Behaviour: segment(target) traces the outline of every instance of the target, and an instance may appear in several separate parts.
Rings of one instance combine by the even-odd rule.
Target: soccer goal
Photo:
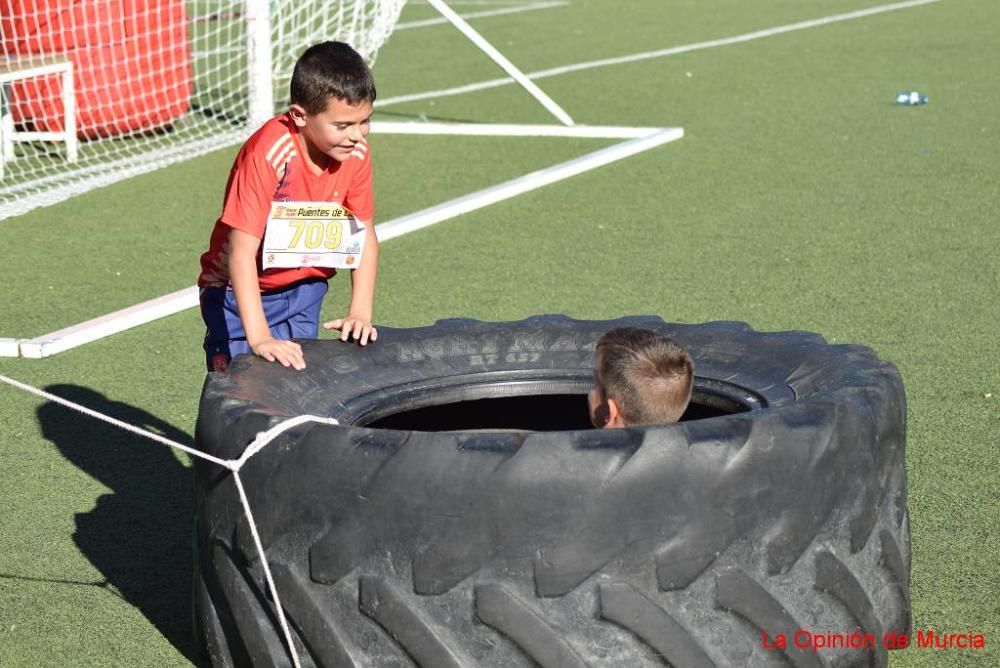
[[[59,0],[0,0],[0,220],[127,178],[241,142],[282,107],[296,57],[310,44],[333,38],[350,43],[371,63],[394,29],[405,0]],[[451,123],[377,122],[372,128],[383,133],[626,138],[639,142],[643,150],[676,139],[682,134],[679,128],[630,128],[575,125],[572,117],[442,0],[425,0],[553,115],[558,123],[539,126]],[[483,201],[497,201],[495,192]],[[591,167],[604,162],[583,161]]]
[[[311,43],[335,38],[352,44],[371,64],[396,23],[405,0],[70,0],[0,0],[0,220],[125,178],[238,143],[276,111],[276,91],[285,90],[297,55]]]

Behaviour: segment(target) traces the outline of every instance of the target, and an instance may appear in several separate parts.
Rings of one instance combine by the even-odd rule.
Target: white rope
[[[144,429],[130,424],[3,375],[0,375],[1,381],[21,390],[69,408],[132,433],[183,451],[191,455],[217,464],[233,472],[233,477],[255,544],[269,590],[273,599],[281,628],[295,667],[301,668],[300,662],[287,622],[248,500],[238,472],[249,459],[286,431],[307,422],[338,425],[337,419],[311,415],[301,415],[287,419],[265,431],[259,432],[240,457],[234,460],[225,460],[203,452]]]
[[[14,387],[59,404],[118,427],[122,429],[168,446],[176,448],[195,456],[223,466],[232,470],[231,462],[200,451],[144,429],[135,426],[47,392],[0,374],[0,380]]]
[[[286,420],[265,431],[258,433],[254,440],[245,450],[241,457],[233,462],[234,466],[231,470],[238,471],[245,462],[271,442],[275,438],[290,429],[306,422],[315,422],[334,425],[340,424],[336,419],[310,415],[300,415]]]
[[[243,508],[248,520],[256,548],[261,561],[267,583],[273,599],[282,631],[294,664],[295,668],[301,668],[300,660],[293,642],[278,594],[264,551],[250,507],[238,471],[234,471],[233,475]]]

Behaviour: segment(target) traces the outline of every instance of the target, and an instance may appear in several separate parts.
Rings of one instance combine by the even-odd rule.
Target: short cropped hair
[[[679,420],[689,403],[693,388],[693,363],[688,353],[669,337],[644,328],[624,327],[608,331],[599,338],[596,347],[598,380],[608,398],[614,399],[625,423],[629,425],[674,423]]]
[[[310,46],[300,57],[294,67],[290,85],[290,103],[300,105],[310,114],[323,113],[331,99],[343,100],[352,106],[366,101],[374,102],[376,95],[374,78],[363,58],[347,43],[335,41],[327,41]]]

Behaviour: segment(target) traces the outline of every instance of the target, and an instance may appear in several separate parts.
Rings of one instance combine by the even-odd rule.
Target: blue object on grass
[[[896,104],[903,106],[913,106],[926,104],[928,100],[927,96],[917,91],[904,91],[896,94]]]

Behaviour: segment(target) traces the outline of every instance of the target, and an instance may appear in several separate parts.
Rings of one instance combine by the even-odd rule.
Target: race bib
[[[360,264],[365,242],[366,228],[350,211],[338,203],[324,202],[273,202],[267,223],[262,249],[262,265],[264,269],[310,267],[341,268],[357,268]]]

